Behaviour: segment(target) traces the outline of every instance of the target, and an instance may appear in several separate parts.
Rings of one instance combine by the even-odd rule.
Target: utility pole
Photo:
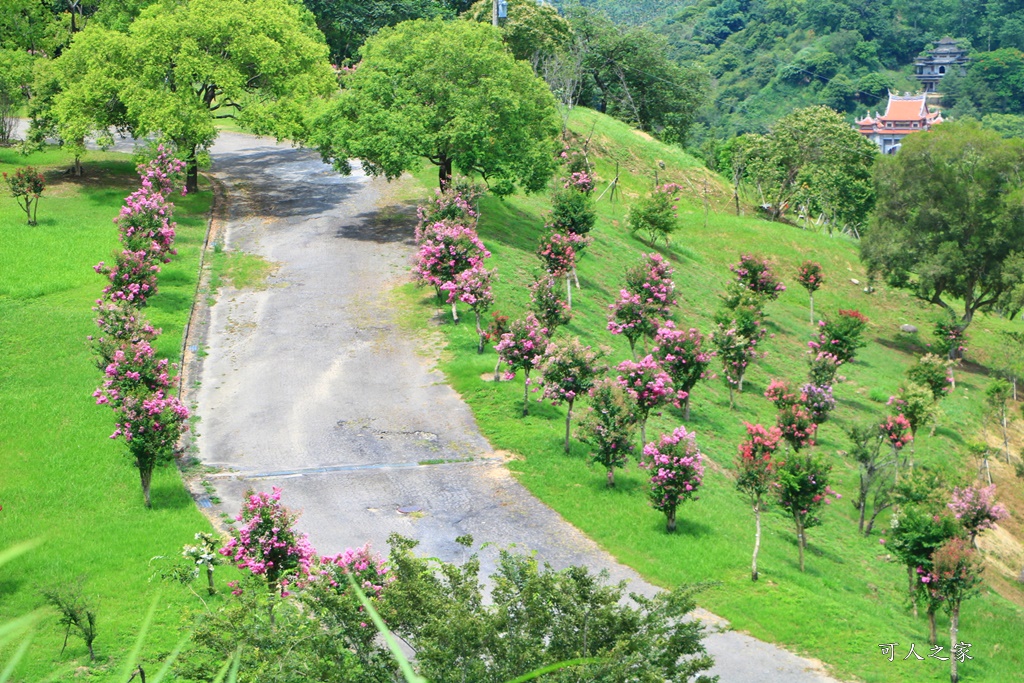
[[[499,13],[498,6],[499,0],[492,0],[492,24],[495,28],[499,26]]]

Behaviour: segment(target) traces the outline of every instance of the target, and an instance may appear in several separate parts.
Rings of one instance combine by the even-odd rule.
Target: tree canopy
[[[841,115],[826,107],[813,107],[799,110],[779,120],[767,135],[748,134],[739,139],[732,151],[732,164],[743,164],[739,176],[754,183],[773,218],[781,216],[789,205],[797,204],[805,217],[821,217],[827,224],[830,231],[834,228],[859,230],[866,221],[874,200],[871,169],[878,154],[875,146],[847,124]]]
[[[530,61],[535,69],[542,59],[550,57],[572,40],[572,30],[569,24],[551,5],[539,4],[533,0],[509,0],[507,16],[500,24],[503,40],[517,59]],[[479,22],[490,23],[492,19],[492,0],[478,0],[464,16]]]
[[[928,132],[906,137],[899,154],[881,158],[876,167],[875,184],[878,197],[875,217],[862,244],[862,255],[871,272],[884,274],[892,283],[913,289],[917,296],[952,312],[954,304],[961,306],[961,327],[967,327],[976,312],[996,305],[1003,296],[1021,284],[1020,260],[1024,254],[1024,140],[1007,140],[971,121],[945,123]]]
[[[342,93],[323,110],[311,130],[324,158],[346,173],[350,157],[360,159],[368,173],[393,179],[414,168],[423,157],[439,167],[439,185],[446,187],[454,169],[481,174],[496,194],[512,193],[516,183],[529,192],[543,188],[554,171],[557,123],[553,96],[543,81],[535,77],[529,65],[515,60],[501,42],[500,32],[491,26],[469,21],[416,20],[381,30],[361,48],[361,62],[344,79]]]
[[[327,96],[336,88],[323,41],[308,11],[288,0],[192,0],[172,6],[156,5],[145,9],[124,34],[93,23],[80,33],[55,63],[60,92],[52,98],[56,129],[63,141],[77,140],[112,123],[121,123],[137,136],[155,134],[174,143],[188,160],[188,190],[197,189],[197,152],[209,146],[217,136],[216,119],[232,118],[250,132],[298,140],[305,138],[305,111],[309,100]]]

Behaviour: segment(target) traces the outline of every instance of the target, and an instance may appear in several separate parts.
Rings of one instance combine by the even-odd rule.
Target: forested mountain
[[[607,13],[614,21],[647,26],[667,38],[673,58],[685,67],[708,70],[714,85],[687,143],[696,147],[709,138],[727,138],[736,133],[765,131],[776,119],[799,107],[822,103],[852,116],[884,105],[886,90],[912,91],[919,88],[913,76],[913,60],[940,38],[951,35],[971,51],[972,63],[963,79],[956,73],[939,88],[947,95],[943,103],[952,116],[1019,115],[1024,113],[1024,0],[873,0],[698,0],[681,3],[656,0],[617,2],[610,0],[583,0],[582,6]],[[1020,130],[1022,120],[997,116],[985,122],[1006,131]],[[575,3],[559,2],[563,10]]]

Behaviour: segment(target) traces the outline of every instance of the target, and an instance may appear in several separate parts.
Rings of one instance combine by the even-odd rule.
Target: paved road
[[[437,340],[411,339],[399,329],[387,297],[389,288],[405,279],[412,247],[409,220],[394,220],[385,185],[358,173],[339,178],[312,153],[241,135],[223,134],[213,150],[213,174],[225,184],[229,200],[221,239],[232,249],[256,253],[280,265],[265,291],[224,291],[208,312],[201,340],[208,354],[202,361],[198,403],[198,448],[203,463],[230,469],[231,473],[213,479],[226,511],[236,511],[245,488],[283,487],[285,503],[304,512],[299,525],[321,552],[331,553],[369,541],[383,552],[387,536],[394,531],[419,539],[421,552],[449,560],[462,559],[465,551],[453,539],[471,533],[477,541],[535,549],[540,559],[560,568],[575,563],[608,570],[614,579],[629,579],[633,590],[650,594],[654,589],[530,495],[512,476],[477,429],[472,414],[421,350]],[[728,631],[711,635],[706,642],[724,683],[831,682],[813,663],[744,635]],[[473,462],[420,466],[419,461],[472,455]],[[494,553],[484,553],[484,570],[493,567]]]

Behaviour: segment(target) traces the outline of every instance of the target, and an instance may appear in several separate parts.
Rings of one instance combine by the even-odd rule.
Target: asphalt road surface
[[[212,150],[212,173],[226,188],[225,219],[218,239],[231,249],[257,254],[279,266],[261,291],[222,290],[214,305],[201,313],[196,338],[205,352],[194,393],[200,418],[197,441],[201,461],[224,470],[212,478],[225,511],[237,512],[245,489],[281,486],[285,504],[303,512],[299,525],[321,553],[333,553],[368,542],[386,554],[386,539],[393,531],[418,539],[420,552],[448,560],[462,560],[467,552],[453,540],[468,533],[477,541],[538,551],[538,559],[560,568],[574,563],[608,571],[613,579],[629,579],[631,590],[648,594],[655,590],[531,495],[512,476],[476,427],[472,413],[435,368],[428,351],[437,340],[413,338],[400,329],[387,292],[406,278],[413,247],[408,207],[394,208],[385,184],[359,173],[341,178],[310,152],[243,135],[225,133]],[[831,681],[817,664],[738,632],[714,632],[706,642],[723,683],[805,683]],[[425,460],[472,458],[470,462],[420,466]],[[494,566],[495,550],[482,553],[485,574]],[[725,622],[701,612],[712,631]]]

